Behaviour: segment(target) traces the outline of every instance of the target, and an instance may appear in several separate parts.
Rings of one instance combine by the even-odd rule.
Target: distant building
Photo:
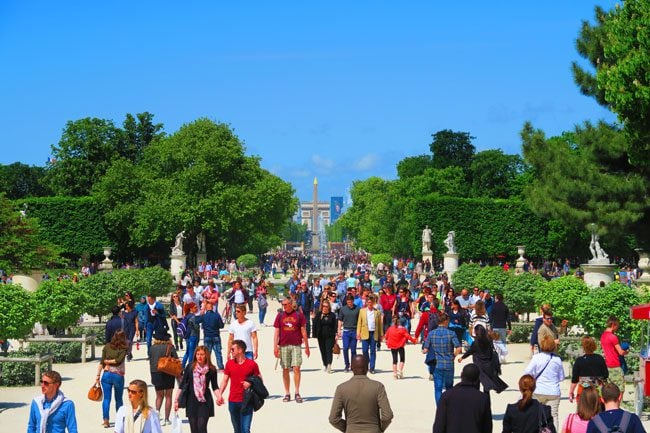
[[[307,202],[301,202],[298,216],[297,221],[298,223],[306,225],[308,230],[312,230],[313,226],[313,213],[314,205],[312,201]],[[330,202],[323,202],[319,201],[317,204],[317,213],[316,218],[322,216],[323,224],[328,225],[330,224]]]

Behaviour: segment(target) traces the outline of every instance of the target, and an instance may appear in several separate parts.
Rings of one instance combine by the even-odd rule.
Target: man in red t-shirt
[[[280,363],[283,370],[283,382],[285,390],[284,402],[290,402],[290,381],[289,370],[293,369],[294,376],[295,396],[296,403],[302,403],[303,401],[299,391],[300,385],[301,373],[300,369],[302,362],[301,349],[301,345],[304,341],[305,349],[305,355],[309,358],[310,352],[306,328],[306,320],[304,315],[300,312],[296,311],[294,302],[290,299],[284,298],[282,302],[283,311],[277,315],[274,324],[275,331],[274,338],[274,356],[280,359]]]
[[[608,380],[616,384],[621,391],[621,394],[624,394],[625,382],[619,357],[625,355],[630,351],[626,351],[621,348],[618,338],[615,333],[618,328],[620,323],[618,317],[610,316],[607,321],[607,327],[601,336],[600,341],[609,375]]]
[[[226,363],[221,384],[219,388],[216,392],[217,399],[216,403],[220,406],[224,404],[223,394],[230,380],[232,382],[229,396],[228,405],[232,424],[235,432],[250,432],[253,413],[253,405],[243,408],[244,392],[252,385],[246,379],[251,376],[258,376],[261,380],[261,374],[258,366],[255,361],[246,358],[245,354],[247,349],[244,341],[240,340],[233,340],[231,347],[232,359],[229,359]]]

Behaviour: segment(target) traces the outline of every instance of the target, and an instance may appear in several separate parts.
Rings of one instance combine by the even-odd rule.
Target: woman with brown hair
[[[317,338],[324,368],[327,373],[332,373],[331,365],[333,358],[333,352],[332,350],[336,339],[338,323],[336,316],[331,310],[331,305],[328,299],[321,302],[320,312],[316,313],[313,320],[313,335]]]
[[[532,375],[526,374],[521,377],[519,381],[519,389],[523,397],[516,404],[508,404],[506,410],[503,421],[503,433],[538,433],[541,421],[546,419],[546,424],[553,433],[556,432],[551,415],[550,407],[542,404],[532,397],[536,387],[536,382]]]
[[[198,346],[194,354],[193,362],[185,368],[182,379],[175,397],[174,406],[174,411],[178,410],[179,404],[179,398],[182,392],[185,394],[186,404],[186,416],[189,421],[191,433],[207,433],[207,425],[209,418],[214,416],[215,412],[214,405],[214,401],[208,387],[209,384],[217,398],[218,387],[216,367],[211,363],[210,354],[205,346]]]
[[[534,355],[523,373],[532,375],[535,379],[536,383],[536,389],[535,398],[544,404],[548,404],[551,408],[552,415],[553,419],[558,420],[558,413],[561,394],[560,384],[565,378],[561,357],[554,353],[556,346],[554,339],[549,335],[545,335],[540,342],[540,352]]]
[[[595,338],[588,336],[583,336],[581,343],[584,353],[584,355],[577,358],[573,366],[572,371],[571,385],[569,391],[569,401],[573,402],[574,398],[579,399],[582,392],[585,387],[595,386],[599,386],[609,377],[609,372],[604,359],[601,355],[594,353],[597,348]]]
[[[98,367],[98,371],[96,381],[100,383],[100,375],[103,394],[102,412],[103,414],[103,426],[109,429],[109,416],[111,397],[111,393],[114,389],[116,412],[123,404],[123,395],[125,368],[125,359],[127,352],[126,336],[123,330],[117,330],[109,343],[105,345],[102,351],[102,358]]]
[[[170,416],[172,404],[172,394],[174,387],[176,377],[166,373],[158,371],[158,364],[161,357],[179,358],[173,345],[170,341],[170,336],[166,330],[162,328],[157,328],[153,334],[153,342],[149,361],[150,367],[151,382],[155,389],[156,393],[156,401],[155,406],[157,411],[160,412],[164,398],[165,402],[165,410],[164,425],[170,425]]]
[[[182,360],[183,369],[187,365],[190,359],[192,359],[194,355],[194,351],[198,345],[200,328],[195,319],[195,316],[198,310],[197,304],[193,302],[188,302],[183,305],[184,319],[187,326],[186,347],[186,351]]]
[[[120,408],[117,413],[114,431],[117,433],[162,433],[162,430],[157,413],[148,403],[147,383],[141,380],[137,379],[131,381],[127,389],[130,405],[125,405]]]
[[[562,433],[586,433],[589,422],[592,418],[600,412],[600,398],[597,387],[589,386],[584,388],[578,401],[577,408],[577,413],[572,413],[568,415],[562,428]]]

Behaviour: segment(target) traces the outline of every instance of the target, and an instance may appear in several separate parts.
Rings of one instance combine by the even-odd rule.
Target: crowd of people
[[[351,271],[332,276],[303,274],[299,267],[287,281],[274,324],[273,351],[282,369],[283,401],[301,403],[302,356],[310,356],[309,338],[316,339],[324,373],[334,373],[333,353],[343,351],[343,372],[353,371],[356,386],[379,370],[392,371],[394,380],[402,380],[406,361],[405,344],[420,344],[433,386],[437,412],[433,432],[475,431],[483,433],[492,431],[490,392],[500,393],[509,387],[501,378],[501,364],[507,360],[506,336],[511,329],[511,315],[501,295],[478,289],[456,291],[444,275],[420,277],[416,272],[392,274],[387,267],[374,276],[361,262]],[[225,290],[198,270],[183,277],[166,308],[154,295],[141,298],[137,304],[130,293],[119,299],[106,326],[106,341],[96,379],[103,389],[102,424],[118,431],[157,432],[172,422],[172,411],[183,407],[192,433],[206,432],[209,419],[215,415],[215,406],[225,405],[224,392],[229,385],[228,407],[234,432],[250,432],[254,412],[268,395],[256,360],[259,354],[257,330],[263,326],[269,299],[268,283],[263,274],[247,279],[234,278],[231,289]],[[556,348],[566,323],[555,325],[550,305],[543,305],[531,341],[532,357],[518,384],[523,398],[506,409],[503,432],[538,431],[540,418],[552,432],[561,424],[557,414],[564,371]],[[577,412],[563,422],[573,433],[591,430],[596,418],[608,425],[622,420],[613,406],[625,388],[620,369],[626,352],[617,339],[618,320],[611,318],[601,340],[604,358],[594,353],[595,341],[589,337],[583,339],[584,356],[575,362],[569,398],[577,401]],[[134,342],[146,344],[150,370],[150,382],[156,391],[154,406],[148,406],[146,381],[134,380],[127,387],[129,407],[123,404],[124,377]],[[383,396],[386,390],[373,384],[371,389],[382,416],[372,419],[385,428],[393,415]],[[350,409],[335,397],[329,422],[343,431],[353,422],[347,416],[343,423],[341,413],[351,416]],[[159,370],[161,358],[179,358],[184,351],[177,376]],[[460,383],[454,384],[454,364],[472,356],[472,363],[464,367]],[[631,432],[644,431],[637,417],[625,417]],[[595,409],[593,394],[602,388],[604,404]],[[256,302],[259,313],[257,322],[248,317]],[[390,352],[390,358],[377,355],[384,344]],[[221,342],[221,330],[227,328],[227,344]],[[110,424],[112,399],[115,406],[114,424]],[[471,406],[472,416],[459,412]],[[68,432],[76,427],[66,420]],[[343,387],[336,394],[353,392]],[[29,425],[39,422],[35,414]]]

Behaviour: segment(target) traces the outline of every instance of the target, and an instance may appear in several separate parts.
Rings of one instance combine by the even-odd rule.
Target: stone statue
[[[447,253],[451,253],[455,254],[456,253],[455,242],[455,231],[449,231],[447,237],[444,242],[444,243],[447,248]]]
[[[197,236],[197,240],[196,240],[198,251],[199,253],[203,253],[206,252],[206,240],[204,232],[200,232]]]
[[[27,213],[28,205],[29,204],[25,203],[24,202],[23,207],[20,211],[21,218],[23,219],[27,217]]]
[[[185,238],[185,231],[182,231],[176,235],[174,247],[173,245],[172,250],[172,255],[183,255],[185,254],[183,248],[183,241]]]
[[[422,234],[422,252],[431,252],[431,238],[432,230],[428,228],[428,224],[423,231]]]
[[[591,235],[591,239],[589,247],[590,251],[592,255],[592,259],[588,262],[604,262],[609,263],[608,254],[601,248],[599,241],[599,236],[597,232],[597,228],[596,224],[590,224]]]

